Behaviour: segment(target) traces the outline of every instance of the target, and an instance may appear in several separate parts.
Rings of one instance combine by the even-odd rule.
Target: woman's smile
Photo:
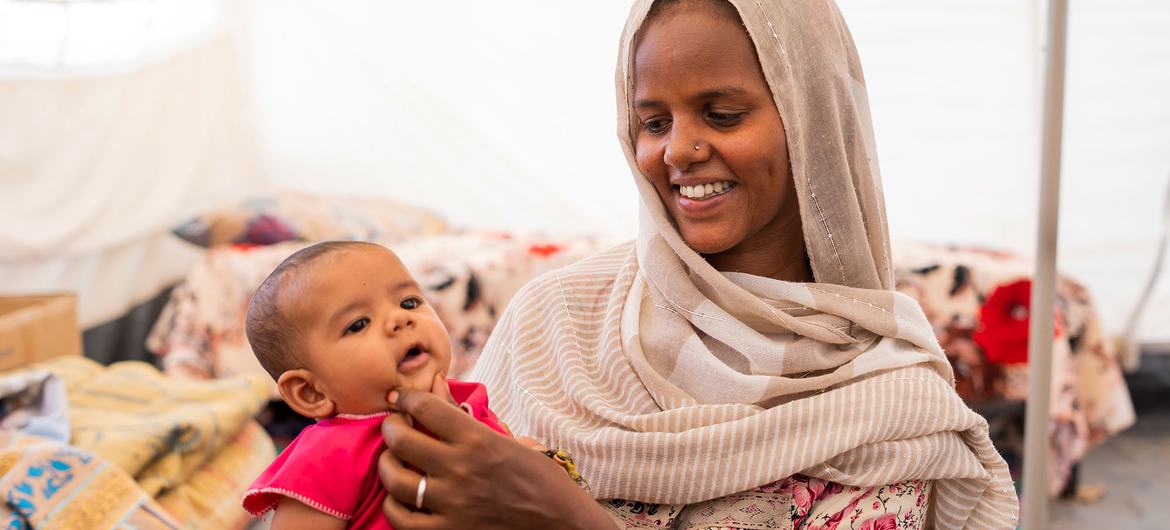
[[[693,221],[725,215],[726,207],[734,203],[734,195],[736,191],[736,185],[729,181],[721,181],[714,183],[674,186],[678,211],[684,216]]]
[[[728,192],[736,185],[730,181],[718,181],[713,183],[689,185],[684,184],[675,186],[676,190],[684,197],[694,200],[702,201]]]

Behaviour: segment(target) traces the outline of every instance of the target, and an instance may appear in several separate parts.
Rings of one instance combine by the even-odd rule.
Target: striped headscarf
[[[914,479],[934,480],[931,517],[942,528],[1013,528],[1019,508],[1007,467],[990,442],[986,421],[966,407],[954,390],[950,366],[917,302],[893,291],[888,234],[864,80],[852,38],[832,0],[731,0],[751,37],[785,129],[806,244],[816,283],[793,283],[739,273],[719,272],[684,242],[657,193],[634,161],[638,121],[632,108],[634,40],[654,1],[636,1],[622,37],[617,74],[619,136],[641,195],[641,226],[637,241],[533,281],[517,295],[498,326],[472,377],[487,384],[495,410],[519,433],[536,437],[573,454],[597,496],[673,504],[694,503],[740,492],[799,473],[846,485],[878,486]]]

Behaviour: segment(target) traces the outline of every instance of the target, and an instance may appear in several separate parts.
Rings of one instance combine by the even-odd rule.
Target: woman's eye
[[[644,129],[651,134],[657,135],[665,133],[669,127],[670,121],[664,118],[654,118],[644,121],[642,124]]]
[[[713,123],[719,126],[729,126],[737,124],[747,114],[743,112],[729,113],[712,111],[707,113],[708,119]]]
[[[367,317],[362,317],[349,324],[342,335],[347,335],[359,333],[367,327],[370,321]]]
[[[416,297],[411,297],[402,301],[400,305],[403,309],[407,309],[410,310],[415,309],[422,305],[422,300]]]

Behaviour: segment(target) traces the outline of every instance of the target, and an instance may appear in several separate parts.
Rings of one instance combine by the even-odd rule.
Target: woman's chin
[[[698,227],[694,229],[683,228],[681,232],[685,243],[693,250],[702,255],[718,254],[733,248],[737,242],[731,236],[729,230],[715,227]]]

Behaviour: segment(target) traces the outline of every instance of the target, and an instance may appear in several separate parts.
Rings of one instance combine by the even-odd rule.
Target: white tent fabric
[[[250,15],[256,95],[263,145],[271,174],[277,182],[312,191],[382,194],[442,211],[454,224],[568,232],[615,230],[632,234],[633,193],[614,133],[612,78],[617,36],[628,4],[546,2],[467,2],[458,6],[425,2],[346,1],[271,2],[255,1]],[[604,47],[575,50],[573,57],[549,53],[567,42],[596,45],[600,25],[580,23],[598,17],[598,12],[622,15],[601,34]]]
[[[449,3],[303,0],[253,0],[249,16],[261,137],[271,175],[280,182],[311,190],[368,191],[424,202],[464,223],[570,229],[582,226],[633,234],[635,199],[613,132],[614,106],[610,85],[617,38],[629,5],[622,1],[571,3],[539,1]],[[901,0],[885,2],[838,0],[855,36],[867,75],[894,238],[971,243],[1032,252],[1037,198],[1042,13],[1039,0]],[[1162,196],[1170,166],[1170,71],[1158,65],[1170,64],[1170,4],[1160,0],[1081,0],[1073,11],[1070,32],[1060,267],[1091,287],[1109,330],[1119,332],[1154,260]],[[1140,335],[1147,341],[1170,340],[1170,278],[1163,278],[1153,298]],[[474,202],[452,193],[447,181],[480,199]],[[547,197],[540,205],[528,202],[532,194]],[[939,175],[937,167],[956,167],[960,170]]]
[[[0,73],[0,194],[6,201],[0,212],[0,259],[7,263],[90,253],[130,242],[173,225],[214,199],[259,183],[259,167],[231,34],[224,24],[208,24],[199,35],[179,32],[171,42],[150,37],[155,33],[139,31],[137,64],[122,43],[135,41],[125,24],[95,26],[91,23],[134,18],[144,29],[158,25],[166,31],[168,16],[142,17],[146,12],[128,7],[152,8],[169,14],[168,4],[133,0],[124,2],[4,2],[0,17],[7,32],[0,42]],[[57,41],[35,40],[37,26]],[[56,43],[59,60],[47,60]],[[104,55],[95,42],[108,42]]]
[[[0,288],[12,263],[92,254],[162,231],[212,200],[256,188],[261,171],[276,185],[319,191],[394,197],[436,209],[460,225],[634,234],[636,201],[614,133],[613,67],[628,2],[384,2],[376,0],[140,0],[55,2],[0,0],[0,262]],[[855,36],[866,70],[893,238],[982,244],[1031,253],[1035,223],[1042,20],[1039,0],[838,0]],[[1119,332],[1153,262],[1170,159],[1170,71],[1160,65],[1170,64],[1170,4],[1161,0],[1079,0],[1071,17],[1059,267],[1090,286],[1109,331]],[[1138,334],[1147,342],[1170,340],[1170,270],[1165,270]],[[256,168],[248,122],[255,124],[262,165]],[[236,7],[246,7],[242,26],[229,23]],[[239,64],[232,47],[247,54]]]
[[[225,3],[203,0],[142,0],[57,2],[0,0],[0,292],[77,291],[80,323],[84,328],[111,320],[181,278],[200,252],[169,234],[169,228],[216,201],[252,194],[262,182],[245,89]]]
[[[208,35],[222,25],[224,5],[220,0],[189,0],[51,1],[5,0],[0,3],[0,76],[7,78],[58,78],[65,76],[106,74],[132,70],[147,62],[168,57],[178,51],[205,41]]]

